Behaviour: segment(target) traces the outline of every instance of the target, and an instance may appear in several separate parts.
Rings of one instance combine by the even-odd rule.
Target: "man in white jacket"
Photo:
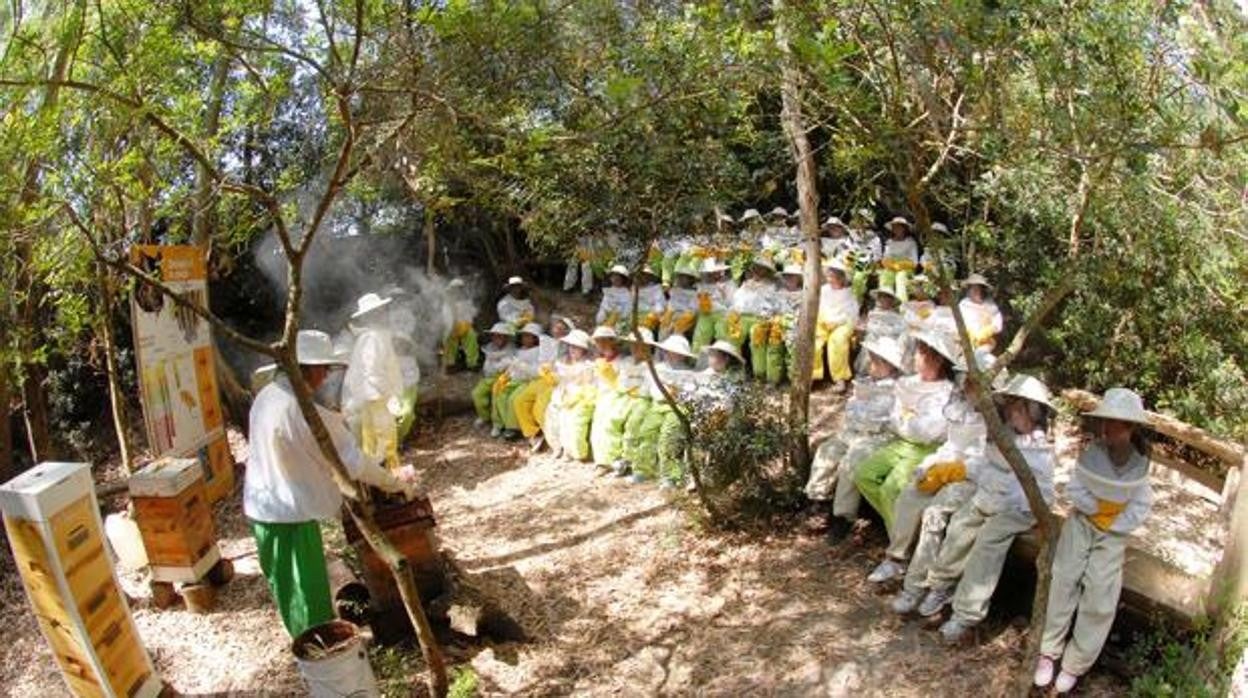
[[[343,383],[342,396],[343,411],[364,452],[371,457],[384,459],[391,468],[398,468],[398,420],[403,408],[404,379],[398,354],[395,349],[388,312],[391,300],[370,292],[360,298],[350,323],[355,338]]]

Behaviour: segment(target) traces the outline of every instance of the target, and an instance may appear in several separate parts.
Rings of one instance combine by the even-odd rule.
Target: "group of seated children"
[[[1000,449],[990,439],[957,342],[949,332],[927,327],[914,334],[912,364],[900,343],[888,335],[864,342],[867,371],[855,381],[840,431],[818,447],[806,491],[812,500],[831,504],[830,534],[840,540],[855,527],[864,500],[883,520],[889,541],[884,560],[867,576],[872,584],[900,581],[901,587],[890,606],[899,615],[915,614],[936,622],[951,608],[939,631],[945,640],[956,644],[984,619],[1014,537],[1031,530],[1036,521],[1022,484]],[[1073,507],[1057,544],[1042,651],[1035,672],[1035,685],[1069,693],[1098,657],[1112,624],[1121,587],[1126,535],[1140,525],[1151,510],[1152,494],[1148,479],[1147,416],[1139,396],[1126,388],[1109,389],[1096,410],[1086,413],[1089,442],[1081,454],[1066,493]],[[994,380],[990,397],[1048,507],[1055,499],[1054,472],[1056,461],[1051,435],[1054,409],[1049,390],[1039,379],[1020,373]],[[978,369],[991,369],[993,356],[981,348],[974,356]]]

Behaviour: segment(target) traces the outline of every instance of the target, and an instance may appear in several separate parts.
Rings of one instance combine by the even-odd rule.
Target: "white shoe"
[[[874,569],[869,575],[867,579],[870,583],[879,584],[903,577],[906,570],[905,565],[891,558],[887,558]]]
[[[502,433],[502,429],[498,425],[494,425],[491,427],[490,436],[496,438],[500,437]]]
[[[945,587],[931,587],[917,609],[920,616],[929,617],[937,615],[951,602],[954,589],[950,586]]]
[[[943,640],[948,644],[957,644],[963,641],[972,627],[956,619],[951,619],[942,624],[939,630]]]
[[[1078,680],[1078,677],[1063,670],[1058,673],[1054,686],[1055,691],[1059,694],[1068,693],[1073,690]]]
[[[537,453],[542,449],[545,444],[545,440],[543,435],[539,433],[530,439],[529,440],[530,449],[532,453]]]
[[[891,606],[893,612],[902,615],[908,615],[916,610],[924,596],[922,590],[912,589],[904,589],[896,595],[892,601]]]
[[[479,417],[474,420],[474,427],[481,428],[485,426],[489,422]]]
[[[1053,660],[1047,656],[1041,655],[1037,663],[1033,678],[1034,686],[1042,688],[1046,687],[1053,681],[1055,670],[1055,665]]]

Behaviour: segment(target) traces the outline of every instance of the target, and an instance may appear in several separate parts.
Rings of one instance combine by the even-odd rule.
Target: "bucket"
[[[293,643],[292,650],[301,673],[309,687],[312,698],[375,698],[379,696],[375,678],[368,659],[365,643],[356,625],[342,620],[334,620],[313,627],[300,634]]]

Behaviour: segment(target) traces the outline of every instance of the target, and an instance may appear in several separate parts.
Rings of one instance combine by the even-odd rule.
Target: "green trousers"
[[[266,578],[283,623],[291,636],[296,637],[307,629],[334,619],[328,575],[319,523],[315,521],[295,523],[267,523],[252,521],[251,526],[262,571]]]
[[[594,463],[598,465],[611,465],[614,461],[623,457],[624,434],[629,411],[635,399],[625,393],[611,392],[599,392],[594,411],[590,433],[590,442]]]
[[[560,409],[560,416],[562,420],[560,442],[566,455],[575,460],[588,460],[592,455],[590,439],[591,426],[595,410],[595,400],[591,397],[583,397]]]
[[[676,484],[681,483],[685,476],[684,454],[686,443],[685,435],[678,418],[670,405],[663,401],[652,401],[650,407],[639,419],[635,426],[632,463],[634,473],[646,479],[660,479]]]
[[[491,414],[491,421],[493,425],[512,430],[519,430],[519,425],[514,406],[514,399],[519,390],[528,384],[528,381],[511,381],[492,399]]]
[[[722,311],[711,313],[699,313],[695,324],[692,345],[693,353],[699,353],[717,339],[722,339],[726,338],[725,315]]]
[[[868,283],[870,278],[870,272],[863,270],[855,270],[852,275],[851,287],[854,295],[859,304],[863,303],[866,296]]]
[[[896,439],[875,452],[859,465],[855,472],[854,482],[863,497],[880,515],[888,528],[892,530],[894,519],[894,506],[902,490],[909,481],[917,465],[928,455],[934,452],[938,446],[910,442],[903,439]]]
[[[475,369],[480,363],[480,351],[476,333],[470,329],[458,337],[453,330],[443,340],[443,365],[450,368],[455,365],[458,359],[458,355],[462,351],[465,357],[465,362],[468,369]]]
[[[879,273],[879,288],[894,289],[900,302],[904,302],[908,300],[908,291],[909,281],[913,274],[911,271],[898,271],[880,268]]]
[[[478,418],[482,420],[491,420],[491,395],[492,387],[498,376],[488,376],[480,379],[474,386],[471,392],[472,401]]]

